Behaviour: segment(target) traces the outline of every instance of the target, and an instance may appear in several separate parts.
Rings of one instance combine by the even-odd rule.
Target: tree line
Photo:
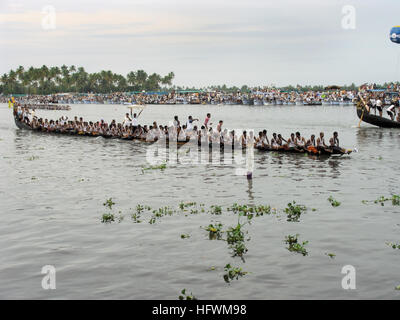
[[[145,91],[199,90],[210,91],[218,91],[228,93],[240,92],[247,93],[257,89],[244,85],[240,87],[223,85],[214,85],[201,88],[176,86],[171,84],[175,76],[172,71],[163,77],[156,73],[148,74],[143,70],[131,71],[125,76],[108,71],[103,70],[99,72],[91,73],[86,72],[83,67],[79,67],[62,65],[61,67],[48,67],[45,65],[39,68],[31,67],[26,70],[23,66],[19,66],[16,70],[11,70],[0,77],[0,93],[5,94],[50,94],[66,92],[83,93],[105,93],[120,92]],[[276,87],[276,89],[301,92],[310,91],[324,91],[326,87],[319,85],[298,85],[296,86],[290,86]],[[358,87],[353,83],[350,85],[339,86],[344,90],[357,90]],[[382,85],[374,84],[375,88],[386,88],[391,84],[385,83]]]
[[[7,73],[3,74],[0,79],[0,93],[7,94],[49,94],[66,92],[89,93],[87,92],[98,93],[125,92],[132,91],[155,91],[160,90],[162,86],[171,86],[175,75],[172,71],[163,77],[156,73],[148,74],[143,70],[131,71],[125,76],[108,71],[103,70],[99,72],[91,73],[86,72],[83,67],[79,67],[62,65],[61,67],[48,67],[44,65],[39,68],[31,67],[26,70],[23,66],[19,66],[16,70],[11,70]]]

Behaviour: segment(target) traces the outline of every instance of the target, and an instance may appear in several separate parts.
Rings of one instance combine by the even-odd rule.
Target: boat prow
[[[15,115],[14,117],[15,123],[18,128],[21,129],[32,130],[32,128],[28,125],[26,123],[22,122],[19,120],[18,119]]]
[[[400,128],[400,122],[395,121],[368,113],[368,111],[362,107],[358,107],[357,110],[357,114],[358,118],[364,122],[380,127],[385,128]]]

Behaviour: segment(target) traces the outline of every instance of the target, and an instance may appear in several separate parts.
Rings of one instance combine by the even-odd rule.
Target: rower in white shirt
[[[190,115],[188,118],[187,125],[186,124],[187,129],[185,130],[190,131],[194,130],[193,129],[193,122],[196,121],[200,121],[197,119],[192,119],[194,118]]]
[[[127,125],[128,127],[132,124],[132,120],[129,115],[129,113],[126,113],[126,114],[123,124],[126,128]]]

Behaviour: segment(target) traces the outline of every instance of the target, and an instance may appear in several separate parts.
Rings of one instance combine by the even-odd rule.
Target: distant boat
[[[400,122],[394,121],[390,119],[374,115],[371,114],[366,111],[365,108],[359,107],[357,107],[357,115],[362,121],[379,127],[386,128],[400,128]]]

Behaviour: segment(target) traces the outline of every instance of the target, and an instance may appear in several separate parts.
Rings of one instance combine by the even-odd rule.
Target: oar
[[[363,109],[360,119],[359,123],[358,124],[358,128],[360,128],[362,120],[363,120],[364,113],[365,109]]]
[[[362,122],[365,110],[366,109],[369,113],[369,108],[367,104],[365,102],[360,93],[359,91],[358,95],[360,99],[364,105],[364,106],[361,117],[360,118],[359,125],[358,123],[358,128],[360,128],[361,122]]]

